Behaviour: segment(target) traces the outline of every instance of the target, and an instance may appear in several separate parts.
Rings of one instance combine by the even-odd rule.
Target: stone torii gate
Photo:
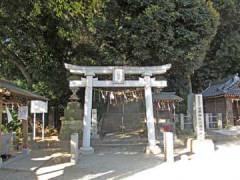
[[[90,153],[94,151],[90,144],[91,132],[91,125],[92,95],[93,87],[143,87],[145,91],[146,117],[147,119],[148,143],[147,152],[157,153],[161,151],[156,144],[155,129],[153,112],[152,91],[152,87],[163,88],[167,86],[167,80],[157,80],[151,76],[164,74],[168,70],[171,68],[171,64],[159,66],[136,67],[130,66],[78,66],[69,64],[65,64],[65,68],[71,72],[69,73],[86,76],[78,80],[70,80],[69,85],[71,90],[76,92],[79,87],[85,87],[85,96],[83,126],[83,141],[81,149],[80,147],[80,152],[85,153]],[[94,78],[95,75],[102,75],[105,74],[112,74],[113,80],[98,80],[98,78]],[[125,74],[132,75],[138,75],[144,78],[139,77],[139,80],[125,80]]]

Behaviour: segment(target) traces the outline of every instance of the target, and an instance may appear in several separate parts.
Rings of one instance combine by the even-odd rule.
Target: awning
[[[3,100],[11,101],[11,97],[15,97],[19,99],[30,100],[38,100],[47,101],[48,99],[35,93],[29,91],[21,88],[14,84],[8,81],[4,80],[0,80],[0,93],[3,97]]]

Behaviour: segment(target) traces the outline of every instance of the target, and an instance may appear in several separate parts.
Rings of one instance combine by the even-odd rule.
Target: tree
[[[188,0],[113,0],[107,1],[92,0],[88,1],[82,0],[77,1],[55,0],[37,0],[33,1],[27,0],[23,2],[19,0],[11,0],[7,1],[3,1],[0,6],[0,22],[2,25],[0,31],[0,41],[1,49],[0,54],[1,76],[11,80],[20,80],[35,91],[40,93],[59,103],[65,103],[68,96],[68,91],[67,74],[64,68],[64,62],[82,65],[160,65],[168,63],[172,63],[173,67],[169,75],[170,87],[175,89],[179,87],[183,88],[187,78],[191,76],[194,71],[200,67],[207,51],[210,43],[216,32],[218,24],[219,16],[217,12],[213,7],[211,1],[199,0],[192,1]],[[177,84],[175,83],[175,79],[179,80]]]
[[[0,31],[0,57],[2,61],[0,62],[1,70],[1,76],[14,81],[18,80],[24,87],[26,83],[29,90],[31,89],[50,98],[52,102],[61,103],[66,102],[69,92],[66,72],[64,68],[64,63],[67,62],[78,63],[79,51],[81,51],[81,55],[86,57],[91,56],[91,52],[90,48],[85,48],[87,53],[86,53],[81,50],[85,47],[81,41],[84,37],[83,35],[76,44],[75,38],[84,31],[81,27],[85,27],[84,21],[84,5],[81,1],[77,1],[49,0],[46,1],[40,0],[33,1],[27,0],[23,2],[18,0],[16,1],[11,0],[1,2],[0,9],[0,24],[2,25]],[[90,42],[85,42],[86,46],[91,47]]]
[[[213,7],[211,2],[203,0],[190,1],[188,0],[181,0],[177,1],[171,0],[146,1],[138,0],[113,0],[106,3],[102,11],[102,16],[99,16],[94,19],[94,27],[93,34],[99,47],[99,51],[103,54],[106,63],[117,65],[121,64],[134,65],[159,65],[168,63],[172,63],[171,79],[176,75],[181,74],[186,77],[190,77],[196,69],[200,67],[212,40],[216,32],[219,21],[219,16],[217,12]]]
[[[196,90],[201,91],[214,81],[218,81],[238,72],[239,72],[240,52],[240,3],[238,0],[234,0],[224,1],[214,0],[214,5],[220,13],[221,17],[221,22],[216,35],[212,42],[209,50],[203,64],[204,64],[196,73],[194,78],[195,82],[196,82],[194,86]]]

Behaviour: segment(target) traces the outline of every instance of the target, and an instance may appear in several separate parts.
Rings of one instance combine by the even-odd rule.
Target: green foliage
[[[8,132],[12,131],[16,132],[20,132],[21,126],[22,124],[20,120],[18,120],[18,115],[16,111],[12,110],[13,111],[9,110],[12,112],[10,112],[12,116],[13,120],[11,122],[7,123],[6,128],[7,126]]]
[[[22,136],[22,124],[20,120],[18,120],[18,116],[17,111],[13,110],[10,110],[10,112],[12,116],[13,120],[10,122],[6,124],[5,125],[1,124],[1,129],[3,133],[17,132],[16,133],[16,135],[18,138]]]
[[[216,33],[219,22],[219,14],[214,8],[211,2],[199,0],[195,1],[183,0],[178,1],[168,0],[151,1],[131,0],[125,0],[121,1],[113,0],[107,2],[104,7],[102,16],[99,16],[94,19],[95,30],[94,38],[104,59],[104,64],[123,65],[160,65],[171,62],[173,66],[168,77],[169,82],[169,88],[176,90],[183,95],[188,91],[187,77],[193,73],[197,69],[201,66],[212,39]]]
[[[223,79],[240,71],[239,65],[240,59],[240,23],[239,25],[240,19],[240,2],[237,0],[227,0],[229,1],[221,0],[214,0],[213,2],[215,7],[219,10],[220,14],[220,25],[218,28],[217,34],[212,42],[202,67],[196,73],[194,78],[195,84],[195,89],[200,91],[208,86],[212,82]]]
[[[29,1],[10,0],[8,1],[3,1],[0,6],[0,22],[2,25],[0,31],[0,57],[2,60],[0,64],[1,69],[0,76],[10,80],[17,80],[21,85],[33,90],[51,99],[53,104],[65,104],[69,95],[67,78],[68,74],[64,68],[64,62],[82,65],[160,65],[167,63],[172,63],[173,67],[168,76],[169,84],[169,88],[185,94],[187,90],[187,77],[200,67],[219,24],[219,15],[210,1],[200,0],[159,0],[155,1],[151,0],[91,0],[87,1],[79,0],[74,1],[60,0],[39,0]]]

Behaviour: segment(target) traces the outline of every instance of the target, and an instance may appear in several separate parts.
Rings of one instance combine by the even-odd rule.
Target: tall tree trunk
[[[32,88],[32,83],[33,85],[32,79],[30,75],[27,71],[24,65],[18,62],[18,60],[8,59],[6,60],[10,62],[13,64],[19,69],[26,80],[29,88]]]
[[[19,56],[13,52],[2,46],[1,46],[2,48],[1,53],[5,59],[6,60],[11,63],[15,65],[20,71],[26,80],[29,88],[31,89],[32,87],[33,82],[31,77],[30,72],[29,74],[25,66],[22,62]]]
[[[189,74],[187,78],[188,82],[189,92],[189,94],[192,94],[192,85],[191,74]]]

